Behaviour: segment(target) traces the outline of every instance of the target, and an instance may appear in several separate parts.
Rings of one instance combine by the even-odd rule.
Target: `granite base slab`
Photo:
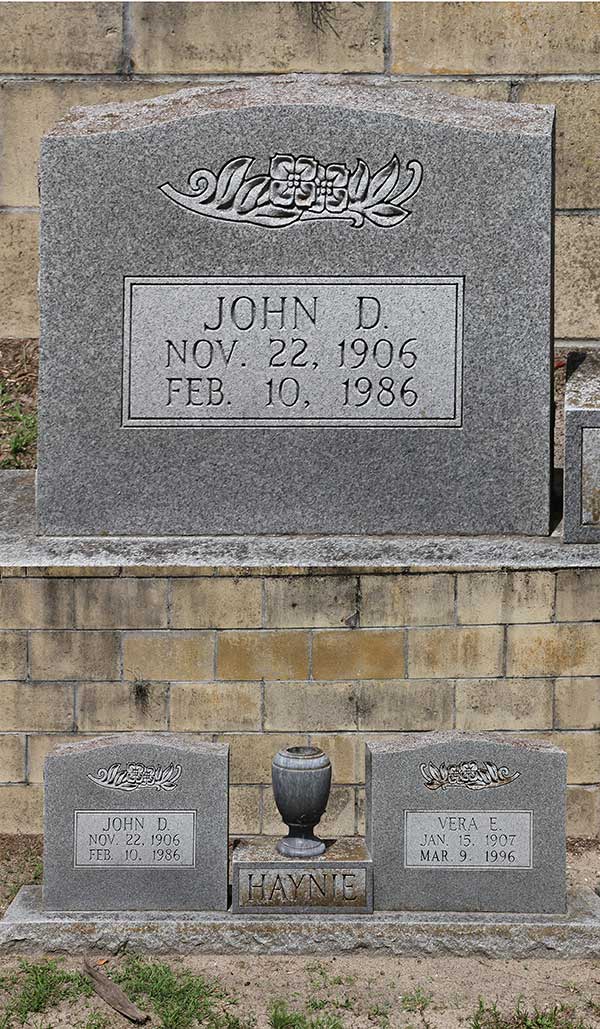
[[[600,957],[600,898],[589,887],[579,887],[570,892],[566,915],[506,915],[396,912],[365,915],[300,915],[292,920],[286,915],[238,915],[230,913],[158,912],[44,912],[40,887],[23,886],[0,922],[0,954],[80,954],[88,952],[158,954],[321,954],[361,952],[378,952],[401,956],[426,956],[587,959]]]
[[[275,839],[257,837],[239,841],[233,852],[232,862],[233,912],[249,914],[291,913],[295,914],[368,913],[373,911],[373,866],[363,839],[352,838],[329,841],[325,852],[319,856],[307,859],[286,858],[278,853]]]

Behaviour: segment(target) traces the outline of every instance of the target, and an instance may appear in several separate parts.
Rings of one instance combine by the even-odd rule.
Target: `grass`
[[[478,1010],[473,1016],[469,1024],[469,1029],[590,1029],[588,1025],[575,1016],[572,1009],[559,1004],[550,1009],[546,1008],[542,1010],[536,1007],[531,1011],[524,1009],[519,1001],[513,1014],[505,1014],[500,1012],[495,1004],[488,1005],[480,999]]]
[[[161,1029],[190,1029],[201,1024],[206,1029],[249,1029],[254,1019],[240,1017],[227,1009],[236,1003],[230,995],[223,991],[216,980],[210,980],[185,970],[177,972],[165,963],[149,961],[139,958],[128,958],[122,967],[112,972],[111,976],[124,990],[130,999],[146,1010],[149,1005],[161,1021]]]
[[[343,1029],[343,1022],[337,1014],[327,1013],[315,1016],[307,1015],[299,1011],[289,1009],[286,1000],[277,1000],[272,1004],[269,1016],[269,1023],[272,1029]]]
[[[20,962],[20,972],[0,979],[0,987],[12,993],[12,997],[0,1018],[0,1029],[13,1029],[13,1026],[24,1025],[30,1016],[41,1012],[66,1000],[71,1000],[91,996],[93,991],[88,977],[76,972],[69,972],[63,969],[55,959],[36,963],[25,961]]]
[[[10,387],[5,379],[0,378],[0,426],[2,447],[0,451],[0,469],[19,468],[23,466],[35,446],[37,439],[37,415],[33,412],[24,410],[23,406],[14,387]]]

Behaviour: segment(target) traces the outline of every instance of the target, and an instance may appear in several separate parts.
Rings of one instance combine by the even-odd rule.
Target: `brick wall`
[[[352,835],[363,827],[364,741],[374,735],[451,728],[525,733],[554,742],[567,750],[569,835],[592,837],[600,831],[600,620],[600,569],[522,572],[392,573],[228,569],[4,569],[0,581],[0,822],[3,832],[41,830],[43,758],[55,744],[81,735],[138,729],[180,731],[230,743],[231,750],[231,831],[277,833],[281,827],[269,789],[271,758],[280,746],[313,741],[332,757],[334,784],[323,832]]]
[[[600,3],[329,3],[48,3],[0,3],[0,131],[4,140],[0,160],[0,338],[36,337],[39,323],[36,296],[38,209],[36,166],[40,136],[73,105],[133,99],[172,91],[215,74],[321,72],[393,75],[434,88],[484,98],[557,104],[556,334],[559,340],[600,340]]]

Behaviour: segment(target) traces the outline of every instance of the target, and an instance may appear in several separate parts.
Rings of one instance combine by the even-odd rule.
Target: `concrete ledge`
[[[367,915],[248,915],[189,913],[76,913],[44,912],[41,907],[41,887],[23,887],[0,922],[0,953],[32,953],[73,954],[91,951],[159,954],[166,953],[317,954],[348,953],[356,951],[384,952],[400,956],[480,956],[498,958],[597,958],[600,954],[600,898],[590,888],[578,888],[570,894],[567,915],[479,915],[424,913],[382,913]]]
[[[59,567],[155,566],[159,575],[161,566],[260,568],[274,570],[292,567],[368,572],[397,571],[512,569],[551,569],[569,567],[600,567],[600,544],[563,544],[560,525],[550,537],[347,536],[275,536],[53,537],[37,535],[34,477],[33,471],[2,471],[0,475],[0,567]]]

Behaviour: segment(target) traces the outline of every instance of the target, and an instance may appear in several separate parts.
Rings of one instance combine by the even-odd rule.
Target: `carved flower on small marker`
[[[270,200],[274,205],[284,207],[312,208],[317,194],[316,182],[318,167],[317,161],[313,158],[305,156],[294,157],[290,155],[275,154],[272,158],[270,164]]]

